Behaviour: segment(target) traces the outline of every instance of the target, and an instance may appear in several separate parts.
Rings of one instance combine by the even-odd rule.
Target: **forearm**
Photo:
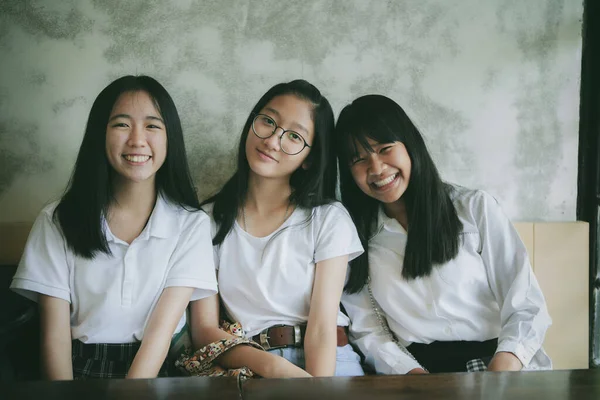
[[[159,371],[167,356],[173,335],[180,319],[184,313],[194,288],[186,287],[167,287],[163,291],[154,310],[153,310],[149,321],[144,333],[141,345],[128,372],[127,378],[153,378],[157,376]]]
[[[311,375],[299,367],[293,364],[284,358],[274,354],[246,345],[239,345],[225,353],[218,358],[218,362],[225,368],[234,368],[247,367],[254,372],[265,378],[289,378],[310,377]]]
[[[40,354],[41,374],[43,378],[50,380],[69,380],[73,379],[72,357],[72,340],[70,324],[70,305],[66,300],[44,295],[40,295],[39,301],[40,323],[40,346],[41,350]]]
[[[171,336],[163,337],[164,335],[157,334],[145,336],[129,370],[127,376],[128,379],[150,378],[156,378],[167,356],[170,345]]]
[[[69,336],[64,338],[55,338],[49,337],[42,341],[41,348],[41,371],[43,379],[52,380],[73,380],[72,355],[72,343]]]
[[[285,359],[278,356],[248,345],[241,344],[234,347],[224,353],[216,359],[216,362],[224,368],[231,369],[246,367],[261,376],[266,378],[295,377],[309,377],[310,375],[300,368],[294,365]],[[199,330],[193,339],[196,350],[216,341],[233,339],[237,337],[215,327],[206,327]]]
[[[523,367],[523,365],[519,359],[513,354],[509,352],[497,352],[488,366],[487,371],[520,371]]]
[[[334,376],[336,367],[337,338],[335,329],[331,329],[330,332],[320,334],[317,332],[308,332],[304,341],[304,347],[306,363],[306,371],[313,376]]]

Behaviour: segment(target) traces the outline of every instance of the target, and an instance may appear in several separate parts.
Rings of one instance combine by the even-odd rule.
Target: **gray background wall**
[[[513,220],[575,220],[582,6],[582,0],[317,0],[285,1],[187,0],[183,1],[115,0],[0,0],[0,222],[33,220],[43,205],[59,196],[67,182],[76,157],[91,104],[102,88],[123,74],[147,74],[156,77],[172,94],[182,117],[190,163],[201,198],[215,191],[233,171],[236,144],[245,118],[258,98],[273,84],[301,77],[311,81],[328,96],[337,115],[343,106],[359,95],[378,92],[389,96],[405,107],[422,131],[444,178],[466,186],[485,189],[496,197]]]

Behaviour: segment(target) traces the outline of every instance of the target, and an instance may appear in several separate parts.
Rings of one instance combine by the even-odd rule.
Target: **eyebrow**
[[[308,129],[302,125],[296,122],[293,122],[292,125],[295,129],[304,131],[304,133],[308,134]],[[268,107],[267,107],[263,110],[272,112],[272,113],[277,115],[279,117],[282,115],[276,110],[272,108]]]
[[[109,119],[109,122],[114,120],[120,118],[132,119],[130,115],[126,114],[116,114]],[[149,120],[154,120],[159,121],[164,124],[164,122],[162,118],[155,116],[150,115],[145,117],[146,120],[151,119]]]

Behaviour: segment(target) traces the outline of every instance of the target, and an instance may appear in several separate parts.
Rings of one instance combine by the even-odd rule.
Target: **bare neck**
[[[254,211],[260,215],[266,215],[277,209],[288,206],[291,193],[291,188],[287,180],[266,179],[257,176],[251,173],[249,177],[248,188],[246,199],[245,207]]]
[[[384,203],[384,209],[385,213],[388,217],[396,219],[408,233],[408,219],[406,207],[404,200],[401,198],[395,202],[391,203]]]
[[[128,243],[132,243],[134,239],[138,237],[143,230],[147,223],[155,205],[156,199],[156,192],[154,180],[150,180],[138,183],[128,182],[115,182],[114,187],[114,199],[109,207],[107,219],[111,232],[120,239]]]

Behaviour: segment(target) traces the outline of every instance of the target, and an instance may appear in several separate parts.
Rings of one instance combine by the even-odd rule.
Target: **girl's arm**
[[[264,378],[272,378],[311,377],[308,373],[281,357],[246,345],[238,345],[224,353],[217,359],[220,365],[225,368],[235,368],[246,367]],[[203,299],[191,302],[191,325],[192,341],[195,349],[203,347],[213,342],[224,339],[231,339],[236,338],[219,328],[219,299],[217,294]]]
[[[411,355],[401,343],[396,343],[390,332],[382,325],[388,321],[380,321],[373,308],[366,284],[360,292],[352,294],[345,293],[342,298],[342,303],[351,321],[350,330],[350,337],[353,343],[361,351],[365,358],[365,362],[369,365],[379,374],[389,375],[427,373]],[[387,318],[380,309],[381,318]]]
[[[344,255],[321,261],[316,264],[316,269],[307,328],[304,343],[307,372],[314,376],[333,376],[335,372],[337,340],[337,319],[340,301],[347,269],[348,256]]]
[[[141,345],[127,374],[127,378],[155,378],[158,374],[163,363],[167,355],[174,332],[181,317],[184,313],[195,288],[187,287],[167,287],[163,291],[146,327]]]
[[[544,298],[530,264],[526,249],[508,218],[504,214],[495,199],[486,193],[479,191],[472,201],[471,208],[480,231],[481,249],[481,256],[488,273],[488,281],[500,308],[501,326],[497,351],[488,368],[489,371],[518,370],[527,367],[533,357],[541,348],[547,330],[551,323]]]
[[[73,380],[72,357],[72,344],[70,324],[70,304],[65,300],[45,295],[39,294],[41,353],[41,372],[42,378],[50,380]]]

